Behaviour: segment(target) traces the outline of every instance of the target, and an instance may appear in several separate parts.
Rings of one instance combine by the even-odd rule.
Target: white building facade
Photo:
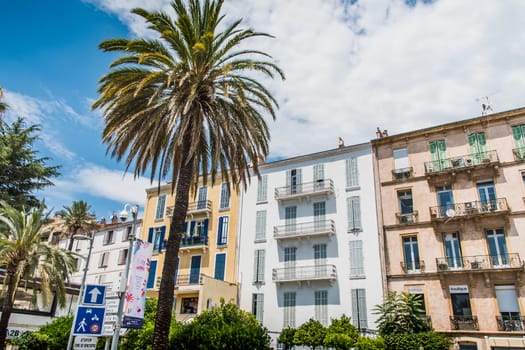
[[[268,163],[260,166],[261,179],[253,176],[246,192],[242,193],[239,229],[240,237],[238,253],[239,279],[240,285],[239,302],[242,309],[252,312],[261,323],[268,328],[272,337],[272,346],[276,346],[276,339],[283,328],[290,327],[296,328],[313,317],[327,327],[333,318],[339,318],[344,314],[351,317],[353,324],[364,333],[374,331],[376,318],[372,311],[375,305],[382,303],[383,292],[377,228],[371,145],[366,143]]]

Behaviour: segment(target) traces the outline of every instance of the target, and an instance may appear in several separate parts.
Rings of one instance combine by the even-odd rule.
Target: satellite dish
[[[449,217],[450,218],[455,216],[455,210],[452,208],[448,208],[450,209],[447,209],[445,213],[447,217]]]

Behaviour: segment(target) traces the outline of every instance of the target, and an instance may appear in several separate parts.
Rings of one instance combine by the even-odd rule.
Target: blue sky
[[[408,1],[404,0],[226,0],[224,6],[228,21],[243,17],[243,24],[272,34],[277,38],[254,42],[257,47],[272,54],[287,76],[286,82],[266,82],[281,105],[277,122],[271,122],[272,136],[270,153],[272,159],[310,153],[337,147],[337,140],[340,135],[347,145],[367,141],[374,137],[377,125],[393,134],[479,115],[486,95],[495,113],[524,106],[525,77],[525,31],[517,31],[525,22],[525,2],[518,0],[487,1],[467,0]],[[6,91],[5,101],[12,107],[6,119],[21,116],[42,126],[41,140],[37,146],[42,155],[53,159],[49,163],[62,165],[62,175],[53,187],[41,193],[49,205],[58,209],[78,199],[89,201],[98,217],[108,216],[128,202],[144,204],[146,187],[150,186],[148,179],[134,180],[130,174],[123,177],[123,165],[105,155],[105,147],[100,141],[103,120],[100,111],[92,111],[90,106],[97,97],[97,81],[108,69],[108,65],[115,57],[97,50],[98,43],[109,38],[151,35],[141,20],[128,12],[133,7],[146,6],[150,9],[169,9],[168,0],[51,0],[47,1],[10,1],[3,3],[0,18],[2,41],[0,56],[0,84]]]

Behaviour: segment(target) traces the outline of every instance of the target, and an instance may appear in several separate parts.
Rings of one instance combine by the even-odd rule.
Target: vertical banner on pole
[[[140,240],[134,241],[132,264],[127,285],[122,325],[123,328],[129,328],[138,329],[142,328],[144,319],[144,311],[146,295],[146,287],[151,264],[152,248],[152,244]]]

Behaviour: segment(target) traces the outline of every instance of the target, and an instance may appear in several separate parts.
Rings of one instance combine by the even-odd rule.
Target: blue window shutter
[[[145,286],[149,289],[155,288],[154,287],[155,283],[156,271],[157,265],[157,261],[153,260],[155,261],[151,261],[149,274],[148,275],[147,286]]]
[[[148,239],[146,240],[150,243],[153,243],[153,228],[149,228],[148,235]]]
[[[195,223],[196,225],[195,221],[191,221],[190,224],[190,229],[189,236],[193,236],[194,229],[195,227]]]
[[[217,245],[220,245],[222,241],[222,233],[223,229],[222,226],[224,217],[219,217],[218,228]]]
[[[208,232],[208,225],[209,219],[205,219],[203,223],[203,236],[207,236]]]
[[[215,269],[214,279],[224,280],[225,268],[225,260],[226,254],[224,253],[218,253],[220,254],[216,254]]]
[[[188,225],[189,224],[185,221],[183,226],[182,233],[187,233]]]
[[[175,275],[174,279],[175,277],[175,284],[177,283],[177,279],[179,270],[179,259],[177,256],[176,264]]]
[[[166,226],[162,226],[160,229],[161,232],[160,237],[160,242],[159,251],[161,251],[164,247],[165,249],[165,242],[164,240],[165,236]]]

